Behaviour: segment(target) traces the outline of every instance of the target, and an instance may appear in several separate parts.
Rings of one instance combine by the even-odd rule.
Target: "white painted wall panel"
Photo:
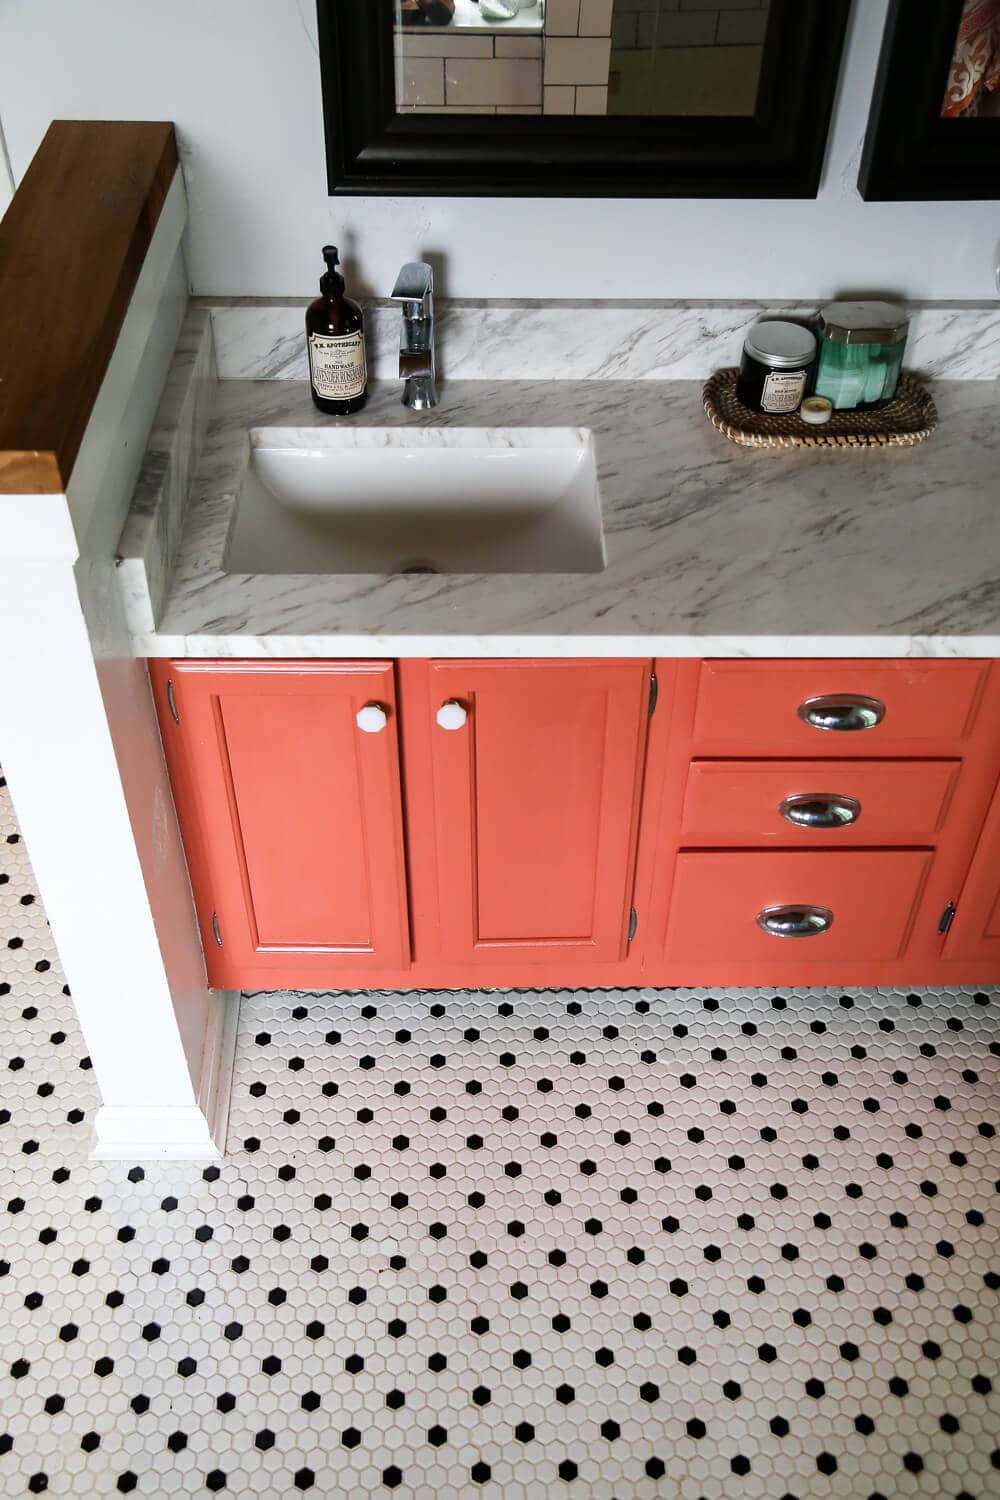
[[[989,298],[997,294],[992,271],[1000,224],[997,203],[864,204],[856,192],[857,171],[887,0],[855,4],[849,50],[823,186],[816,202],[470,200],[326,197],[314,0],[94,0],[4,0],[0,7],[0,98],[15,177],[23,172],[51,117],[174,118],[180,130],[191,210],[189,267],[195,292],[210,294],[310,295],[322,267],[318,248],[332,238],[350,253],[357,290],[386,295],[401,262],[429,252],[443,258],[442,292],[455,296],[736,298],[821,297],[843,289],[885,288],[918,298]]]
[[[7,152],[3,130],[2,119],[0,119],[0,217],[1,219],[13,194],[14,188],[13,176]]]

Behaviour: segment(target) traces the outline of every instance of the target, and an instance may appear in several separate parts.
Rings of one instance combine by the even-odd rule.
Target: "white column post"
[[[115,578],[114,552],[187,298],[179,242],[187,212],[179,173],[164,207],[64,495],[0,495],[0,757],[103,1099],[95,1121],[96,1157],[217,1159],[224,1140],[236,1015],[235,997],[208,992],[190,890],[146,670],[133,656]]]

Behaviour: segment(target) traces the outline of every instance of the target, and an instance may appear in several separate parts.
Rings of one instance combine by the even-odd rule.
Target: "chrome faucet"
[[[433,308],[433,269],[427,263],[406,263],[400,270],[390,299],[402,306],[402,322],[399,365],[399,374],[404,382],[402,401],[404,405],[415,410],[427,410],[439,404],[435,381],[434,323]]]

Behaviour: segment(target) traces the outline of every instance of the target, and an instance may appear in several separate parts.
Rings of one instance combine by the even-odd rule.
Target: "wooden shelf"
[[[0,494],[59,493],[65,490],[178,161],[173,125],[168,122],[100,122],[56,121],[50,126],[0,225]]]

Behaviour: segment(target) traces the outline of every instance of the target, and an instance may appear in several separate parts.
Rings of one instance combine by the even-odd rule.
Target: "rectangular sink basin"
[[[591,434],[579,429],[258,428],[251,431],[248,463],[242,476],[223,566],[228,573],[350,574],[595,572],[605,567],[602,519]]]

